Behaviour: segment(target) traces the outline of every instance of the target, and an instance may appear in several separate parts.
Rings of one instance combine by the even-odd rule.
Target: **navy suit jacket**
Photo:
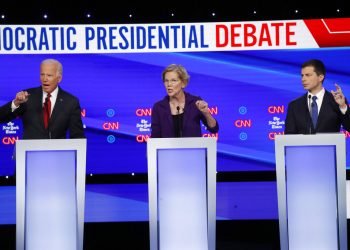
[[[210,132],[215,133],[219,130],[218,122],[216,122],[216,126],[213,128],[208,127],[206,120],[202,113],[198,109],[195,103],[197,100],[201,100],[201,98],[190,94],[185,92],[185,105],[184,109],[183,118],[182,137],[202,137],[201,126],[201,121],[205,125]],[[153,105],[152,112],[152,119],[151,128],[152,130],[151,137],[156,138],[170,138],[175,137],[174,127],[173,120],[169,103],[169,97],[167,96],[161,100],[157,102]]]
[[[68,137],[71,138],[85,138],[81,115],[81,110],[79,100],[69,93],[59,88],[57,98],[50,119],[48,129],[45,129],[43,120],[42,87],[35,88],[31,88],[26,90],[29,94],[28,102],[23,103],[12,113],[11,105],[12,101],[0,107],[0,121],[1,123],[10,121],[18,117],[22,118],[23,128],[23,139],[64,139]]]
[[[325,133],[340,132],[341,126],[348,131],[350,130],[350,113],[349,106],[345,114],[341,113],[339,106],[335,101],[333,96],[330,92],[326,91],[325,92],[318,117],[316,128],[313,127],[313,125],[308,106],[308,94],[306,94],[293,101],[289,103],[285,123],[285,134],[304,134]]]

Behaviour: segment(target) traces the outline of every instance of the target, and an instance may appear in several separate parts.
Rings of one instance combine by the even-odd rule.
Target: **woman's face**
[[[169,97],[175,97],[181,93],[183,92],[183,87],[184,89],[185,85],[181,80],[176,72],[166,72],[164,78],[164,85],[166,90]]]

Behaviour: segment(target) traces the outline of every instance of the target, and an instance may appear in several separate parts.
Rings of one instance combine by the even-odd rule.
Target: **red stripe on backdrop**
[[[304,20],[304,22],[313,36],[319,47],[337,47],[350,46],[350,18],[339,18],[337,19],[316,19]]]

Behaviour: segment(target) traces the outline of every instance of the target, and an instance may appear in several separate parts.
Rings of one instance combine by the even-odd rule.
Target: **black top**
[[[182,137],[182,129],[183,117],[183,113],[175,115],[172,115],[173,120],[173,124],[175,137]]]

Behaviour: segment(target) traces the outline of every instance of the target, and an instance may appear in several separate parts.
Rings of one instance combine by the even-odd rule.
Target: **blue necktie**
[[[318,117],[318,110],[317,101],[316,103],[317,96],[313,96],[312,99],[311,108],[311,112],[312,120],[314,128],[316,128],[317,121]]]

